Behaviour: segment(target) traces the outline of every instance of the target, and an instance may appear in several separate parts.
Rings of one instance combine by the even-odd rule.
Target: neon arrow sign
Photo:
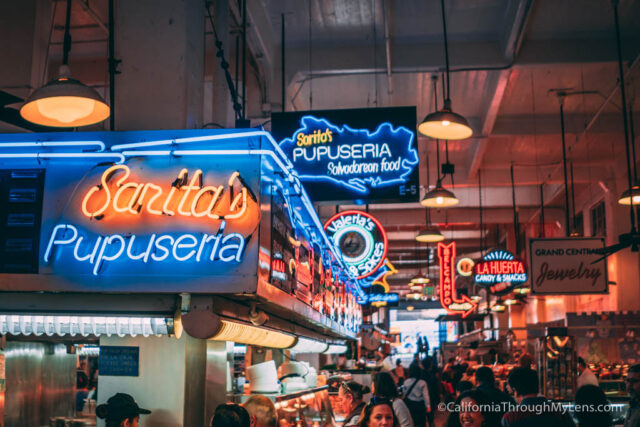
[[[442,307],[446,309],[449,314],[460,314],[465,318],[477,308],[477,303],[469,298],[466,294],[458,297],[455,289],[454,260],[456,256],[456,248],[455,241],[447,245],[442,243],[438,243],[437,252],[439,261],[440,281],[440,299]]]

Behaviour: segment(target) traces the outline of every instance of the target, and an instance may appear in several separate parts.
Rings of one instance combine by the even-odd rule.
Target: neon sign
[[[82,202],[82,213],[89,218],[102,219],[109,208],[116,213],[126,213],[137,215],[144,209],[148,214],[154,215],[206,217],[214,220],[225,219],[230,220],[242,217],[247,212],[247,188],[243,185],[239,194],[230,197],[229,212],[225,215],[216,213],[225,190],[224,186],[202,186],[202,170],[196,170],[192,178],[188,179],[188,170],[183,168],[171,184],[168,193],[160,186],[150,182],[144,183],[126,182],[130,174],[130,168],[125,165],[114,165],[103,172],[100,183],[90,188],[85,195]],[[242,182],[239,172],[234,172],[227,181],[228,190],[232,195],[235,180]],[[111,185],[110,180],[121,171],[122,175]],[[177,203],[177,207],[170,207]]]
[[[473,269],[475,264],[472,259],[467,257],[462,257],[464,258],[459,259],[456,265],[457,272],[462,276],[467,277],[473,275]]]
[[[328,220],[324,226],[328,236],[340,251],[349,269],[357,279],[363,279],[373,274],[384,264],[387,252],[388,244],[386,232],[378,220],[366,212],[351,210],[338,213]]]
[[[399,294],[395,293],[388,293],[384,294],[371,294],[367,296],[367,303],[374,307],[393,306],[398,304],[399,300]]]
[[[388,122],[377,124],[375,130],[353,128],[347,125],[337,126],[327,119],[305,114],[299,121],[299,128],[294,131],[291,137],[284,138],[280,143],[280,147],[291,160],[302,182],[330,184],[332,189],[346,191],[352,198],[367,197],[381,189],[392,187],[405,186],[413,182],[413,173],[419,162],[417,150],[413,146],[414,132],[403,126],[394,126]],[[325,189],[325,194],[314,194],[314,200],[331,200],[332,192]],[[394,197],[403,197],[398,192]]]
[[[247,243],[247,233],[237,232],[247,228],[247,223],[257,225],[260,215],[257,200],[238,172],[233,172],[226,180],[225,185],[206,185],[202,169],[196,169],[190,178],[188,168],[181,169],[163,185],[148,181],[137,182],[128,165],[117,164],[107,168],[100,176],[99,183],[92,186],[77,198],[73,198],[80,206],[77,214],[54,226],[49,236],[43,259],[46,264],[62,256],[69,256],[81,266],[86,265],[93,275],[106,271],[113,272],[121,270],[124,265],[160,265],[165,262],[198,264],[210,262],[223,263],[240,263]],[[166,232],[160,233],[153,232],[156,225]],[[169,218],[177,218],[170,224],[165,223]],[[103,233],[102,228],[109,229],[110,234]]]
[[[460,297],[458,297],[455,286],[454,262],[456,255],[456,246],[454,241],[448,245],[440,242],[437,247],[437,253],[439,261],[440,291],[440,299],[442,307],[446,309],[451,314],[461,314],[464,319],[476,309],[477,303],[464,294]]]
[[[245,245],[245,238],[241,234],[233,233],[223,236],[224,222],[217,233],[213,235],[204,233],[197,236],[193,234],[182,234],[176,237],[168,234],[153,234],[146,239],[134,234],[126,236],[119,234],[103,236],[97,236],[94,242],[87,241],[83,246],[85,236],[80,234],[75,226],[70,224],[59,224],[54,227],[45,252],[44,261],[49,262],[53,248],[73,248],[73,258],[79,262],[88,262],[92,267],[92,274],[97,276],[102,265],[107,262],[123,260],[136,261],[144,263],[153,262],[162,262],[170,257],[174,261],[182,262],[192,260],[199,263],[203,260],[229,262],[240,262]]]
[[[491,286],[495,292],[505,291],[509,288],[524,283],[529,279],[523,262],[517,259],[510,253],[504,250],[494,250],[485,255],[482,261],[477,264],[474,269],[474,279],[475,283],[485,286]]]

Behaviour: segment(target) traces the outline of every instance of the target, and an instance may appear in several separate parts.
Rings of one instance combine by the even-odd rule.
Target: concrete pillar
[[[139,0],[118,2],[116,10],[116,57],[122,61],[118,69],[122,72],[116,76],[116,130],[177,129],[202,127],[204,76],[204,23],[206,10],[203,0]]]
[[[31,90],[39,87],[46,82],[45,72],[48,38],[51,22],[52,2],[48,0],[26,0],[15,2],[0,2],[0,14],[3,22],[0,28],[0,40],[4,41],[0,46],[0,61],[4,66],[0,68],[0,80],[2,88],[17,96],[26,97],[30,94]]]
[[[140,417],[140,427],[162,426],[167,427],[202,426],[205,422],[205,388],[207,347],[206,341],[192,338],[185,334],[179,339],[172,337],[101,337],[100,346],[131,346],[139,348],[139,373],[138,377],[126,376],[99,376],[99,385],[98,404],[105,403],[107,399],[116,393],[123,392],[132,395],[141,407],[151,410],[152,414]],[[104,422],[99,421],[98,426],[104,426]]]
[[[205,397],[205,422],[208,426],[214,414],[215,409],[218,405],[226,402],[228,393],[232,392],[231,383],[231,372],[233,369],[233,358],[228,357],[233,354],[233,342],[206,341],[206,374]]]

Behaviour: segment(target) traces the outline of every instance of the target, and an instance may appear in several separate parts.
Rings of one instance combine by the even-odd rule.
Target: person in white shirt
[[[404,401],[410,411],[413,421],[415,427],[426,427],[427,414],[431,409],[428,387],[427,383],[421,379],[422,375],[422,370],[418,363],[415,362],[410,365],[408,378],[404,382],[405,397]]]
[[[393,410],[398,422],[398,427],[414,427],[413,421],[409,409],[403,400],[399,398],[398,390],[395,381],[389,372],[383,371],[373,374],[372,389],[373,396],[391,401],[392,403]]]
[[[593,385],[598,386],[599,384],[598,380],[594,373],[589,369],[584,359],[580,357],[578,359],[578,364],[577,368],[579,373],[577,380],[577,387],[578,389],[584,385]]]

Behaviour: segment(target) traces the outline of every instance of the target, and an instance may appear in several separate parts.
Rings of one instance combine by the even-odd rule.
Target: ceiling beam
[[[480,168],[487,148],[488,142],[487,136],[491,135],[509,82],[516,78],[519,73],[517,69],[509,68],[499,72],[493,91],[487,104],[486,112],[481,131],[481,138],[477,142],[471,158],[468,179],[475,179]],[[520,0],[515,11],[513,19],[513,24],[505,36],[505,57],[513,64],[518,54],[533,8],[534,0]]]
[[[393,227],[399,225],[415,224],[421,226],[425,224],[424,208],[416,208],[406,207],[407,208],[396,210],[387,209],[383,210],[375,210],[371,209],[370,213],[376,217],[385,227]],[[479,224],[479,210],[478,206],[466,208],[449,208],[446,212],[442,211],[433,211],[431,215],[433,224]],[[513,221],[513,210],[509,207],[484,209],[484,224],[511,224]],[[553,207],[545,206],[545,219],[548,223],[552,223],[563,218],[563,209],[559,207]],[[537,212],[537,205],[535,206],[518,208],[521,219],[529,218]]]

